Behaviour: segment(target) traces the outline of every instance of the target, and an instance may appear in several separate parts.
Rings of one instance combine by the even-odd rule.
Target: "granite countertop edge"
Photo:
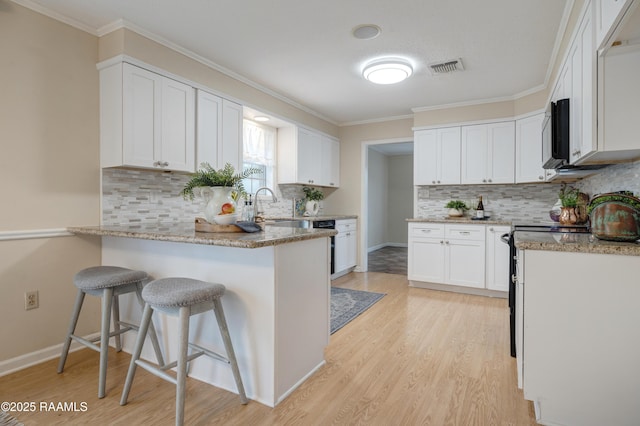
[[[470,218],[464,217],[462,218],[410,218],[406,219],[407,222],[420,223],[429,223],[452,224],[460,224],[483,225],[496,225],[511,226],[512,222],[508,220],[493,219],[479,220],[473,220]]]
[[[73,234],[143,239],[148,240],[210,245],[239,248],[260,248],[319,238],[326,238],[336,235],[338,231],[327,229],[319,229],[285,228],[279,227],[274,230],[267,229],[257,233],[206,233],[196,232],[193,227],[176,231],[173,226],[171,231],[163,230],[158,226],[156,230],[151,226],[145,226],[145,229],[137,229],[125,226],[82,226],[68,227],[67,231]]]
[[[561,235],[560,241],[556,241],[551,234],[529,233],[525,232],[516,232],[514,241],[517,248],[523,250],[532,250],[581,253],[604,254],[635,256],[640,256],[640,244],[627,242],[619,242],[599,240],[589,234],[554,234]],[[563,236],[569,241],[562,241]],[[553,240],[550,240],[550,234]]]
[[[315,221],[332,220],[358,219],[358,215],[320,215],[318,216],[293,216],[295,217],[287,216],[274,216],[265,218],[266,221],[281,220],[294,220],[303,221],[305,220],[315,222]]]

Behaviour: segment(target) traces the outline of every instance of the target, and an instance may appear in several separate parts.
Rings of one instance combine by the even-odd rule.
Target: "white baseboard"
[[[49,360],[60,357],[63,345],[63,343],[52,346],[0,362],[0,377],[22,370]],[[71,342],[70,352],[76,351],[86,347],[74,341]],[[90,340],[100,336],[99,332],[87,336],[83,336],[85,339]]]
[[[399,247],[406,248],[408,247],[408,243],[398,243],[386,242],[388,243],[384,243],[374,246],[368,248],[368,252],[376,251],[385,247]]]

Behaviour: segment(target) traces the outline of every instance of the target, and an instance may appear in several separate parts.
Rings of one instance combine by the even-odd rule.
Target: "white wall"
[[[387,241],[387,232],[388,216],[387,212],[388,200],[388,161],[386,156],[370,148],[368,150],[368,224],[367,228],[368,246],[369,249],[384,245]]]
[[[388,158],[388,188],[389,192],[388,196],[387,221],[387,242],[395,244],[407,244],[408,239],[406,218],[413,218],[413,155],[404,155],[402,156],[392,156]]]

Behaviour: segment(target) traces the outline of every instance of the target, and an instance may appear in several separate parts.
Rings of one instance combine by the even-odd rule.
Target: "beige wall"
[[[339,135],[337,126],[295,107],[216,70],[169,48],[129,30],[121,29],[99,39],[99,60],[103,61],[119,54],[125,54],[152,65],[210,88],[222,94],[236,99],[245,105],[295,121],[333,136]]]
[[[12,2],[3,2],[0,11],[0,133],[0,193],[2,197],[0,212],[0,237],[6,231],[64,228],[71,225],[94,225],[99,223],[98,77],[95,66],[97,59],[97,38],[24,8]],[[75,288],[71,282],[73,274],[81,268],[100,262],[101,251],[98,244],[75,237],[61,237],[24,240],[0,241],[0,361],[62,343],[75,295]],[[99,321],[95,303],[89,303],[80,333],[97,332]],[[40,293],[40,308],[24,312],[24,292],[37,289]]]

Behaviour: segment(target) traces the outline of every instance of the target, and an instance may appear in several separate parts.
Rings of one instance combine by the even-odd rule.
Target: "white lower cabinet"
[[[500,241],[500,236],[511,229],[507,226],[495,226],[456,224],[444,224],[424,222],[409,223],[408,278],[414,286],[419,287],[423,283],[446,284],[455,286],[504,292],[508,292],[509,258],[508,246]],[[493,295],[497,293],[484,292]]]
[[[501,240],[501,236],[510,232],[510,226],[486,226],[486,288],[492,290],[505,291],[506,293],[509,289],[509,246]]]
[[[336,220],[336,229],[338,233],[335,238],[334,267],[336,275],[337,274],[345,271],[356,266],[357,250],[357,223],[355,219],[346,219],[344,220]]]
[[[457,224],[450,225],[429,223],[409,223],[408,280],[452,285],[465,287],[484,288],[485,278],[485,231],[484,226]]]

